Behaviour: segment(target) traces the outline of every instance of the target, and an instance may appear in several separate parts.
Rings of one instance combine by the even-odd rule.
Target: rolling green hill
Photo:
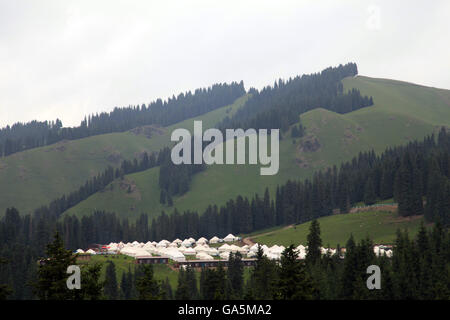
[[[276,176],[259,176],[259,165],[211,165],[204,171],[194,176],[190,190],[181,197],[174,197],[174,207],[181,211],[188,209],[204,210],[209,204],[222,204],[238,195],[251,196],[255,193],[263,193],[266,186],[273,192],[278,184],[282,184],[289,179],[303,179],[311,176],[314,171],[338,164],[355,156],[361,151],[374,150],[379,153],[391,146],[404,144],[412,140],[421,138],[436,131],[440,126],[450,126],[450,91],[422,86],[404,82],[358,76],[354,78],[347,78],[343,80],[345,89],[358,88],[363,95],[373,96],[375,105],[346,114],[338,114],[321,108],[310,111],[302,115],[302,122],[306,129],[306,136],[301,139],[292,139],[288,133],[280,143],[280,170]],[[65,213],[79,215],[88,214],[97,209],[113,211],[123,216],[134,217],[142,212],[147,212],[154,216],[159,214],[163,209],[171,213],[172,209],[159,204],[158,167],[143,172],[126,176],[122,186],[117,181],[103,191],[94,195]],[[134,192],[128,193],[126,185],[132,185]]]
[[[336,247],[337,244],[344,246],[352,233],[356,242],[368,236],[371,238],[374,243],[383,244],[394,244],[397,229],[408,230],[409,234],[415,235],[419,229],[421,221],[423,221],[423,216],[406,217],[398,217],[395,213],[389,212],[381,212],[368,211],[362,212],[328,216],[318,219],[321,230],[321,235],[323,246],[329,247]],[[280,228],[253,234],[249,236],[252,242],[271,246],[275,244],[287,246],[293,244],[296,246],[300,244],[306,245],[311,222],[307,222],[299,225]]]
[[[102,171],[109,165],[118,166],[122,160],[135,158],[144,152],[154,152],[172,144],[169,137],[174,128],[184,127],[192,131],[193,120],[187,120],[180,123],[164,128],[145,127],[141,130],[132,130],[125,132],[100,135],[78,140],[63,141],[49,146],[33,149],[11,155],[0,159],[0,215],[4,214],[6,208],[14,206],[21,212],[27,213],[40,206],[45,205],[56,198],[79,188],[86,180]],[[204,128],[213,126],[219,120],[234,113],[247,100],[247,95],[236,100],[233,105],[220,108],[195,118],[203,121]]]

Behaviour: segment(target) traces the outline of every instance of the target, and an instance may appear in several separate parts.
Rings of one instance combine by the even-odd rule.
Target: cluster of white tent
[[[96,252],[94,250],[90,249],[89,249],[85,251],[81,249],[78,249],[77,248],[76,253],[81,254],[96,254]]]
[[[215,244],[223,242],[232,242],[240,239],[230,234],[223,239],[217,237],[213,237],[209,240],[203,237],[196,240],[192,238],[182,240],[176,239],[172,242],[165,240],[144,243],[135,241],[131,243],[125,243],[121,242],[117,243],[110,243],[107,247],[108,253],[113,253],[122,254],[137,258],[156,256],[163,256],[175,261],[180,262],[186,261],[186,258],[194,258],[200,260],[213,260],[217,257],[224,260],[228,260],[230,253],[235,253],[239,252],[243,257],[252,258],[256,256],[259,245],[256,243],[250,247],[247,245],[241,246],[225,243],[218,247],[210,247],[209,244]],[[261,245],[263,253],[267,258],[275,260],[280,259],[285,247],[276,245],[269,247],[266,245]],[[392,250],[382,246],[374,246],[374,251],[377,256],[385,255],[388,257],[392,257]],[[306,258],[307,246],[300,245],[296,247],[296,251],[300,259]],[[332,255],[336,254],[336,249],[320,247],[323,255],[327,254]],[[96,254],[91,248],[85,252],[78,248],[77,253]]]
[[[373,249],[376,256],[381,256],[386,255],[386,257],[391,258],[393,254],[392,250],[386,247],[382,246],[375,245]]]

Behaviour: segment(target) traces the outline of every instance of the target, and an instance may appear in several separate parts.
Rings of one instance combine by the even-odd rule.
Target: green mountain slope
[[[426,87],[398,81],[360,77],[344,79],[344,89],[358,88],[363,95],[371,95],[374,99],[374,106],[358,110],[344,115],[321,109],[312,110],[302,115],[302,122],[306,129],[306,136],[301,139],[292,139],[288,133],[280,143],[280,170],[276,176],[259,176],[259,165],[211,165],[204,171],[194,176],[190,190],[182,196],[174,198],[174,206],[179,210],[194,209],[202,211],[210,204],[220,205],[239,194],[249,196],[258,193],[262,194],[267,185],[273,194],[277,184],[281,184],[290,179],[301,179],[309,177],[316,170],[339,164],[343,161],[350,159],[361,151],[374,150],[379,153],[389,146],[400,145],[415,139],[420,139],[433,132],[442,125],[450,126],[450,91]],[[158,168],[154,168],[144,172],[126,176],[125,183],[133,185],[133,193],[128,193],[125,187],[120,188],[117,181],[103,192],[95,194],[66,213],[79,215],[88,214],[97,209],[113,211],[123,216],[134,217],[142,212],[158,215],[163,210],[171,212],[172,208],[159,205]]]
[[[174,128],[183,127],[192,130],[193,120],[187,120],[180,123],[164,128],[145,127],[141,130],[131,130],[127,132],[100,135],[78,140],[63,141],[53,145],[29,150],[11,155],[0,159],[0,215],[3,215],[7,207],[14,206],[21,212],[26,213],[80,187],[89,178],[104,170],[108,165],[118,166],[122,160],[135,158],[144,152],[154,152],[172,144],[170,140],[170,135]],[[213,126],[219,120],[235,112],[246,100],[247,96],[237,99],[233,105],[220,108],[195,118],[201,120],[205,128]]]
[[[374,243],[383,244],[394,244],[397,229],[406,230],[413,236],[419,231],[420,224],[423,220],[423,216],[417,216],[405,218],[399,217],[395,214],[391,212],[381,212],[368,211],[362,212],[336,215],[320,218],[318,219],[321,229],[321,235],[323,246],[327,246],[336,247],[337,244],[344,246],[352,233],[356,242],[369,236]],[[299,225],[279,228],[265,232],[256,233],[249,236],[252,242],[263,244],[270,246],[275,244],[287,246],[291,244],[299,245],[300,244],[306,245],[311,222],[307,222]]]

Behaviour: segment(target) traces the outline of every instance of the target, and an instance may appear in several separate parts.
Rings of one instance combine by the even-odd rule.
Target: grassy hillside
[[[108,165],[117,166],[124,159],[131,159],[137,157],[145,151],[150,152],[157,151],[166,146],[171,145],[170,134],[174,128],[184,127],[192,130],[193,120],[188,120],[165,128],[153,128],[151,136],[139,133],[135,130],[125,132],[100,135],[78,140],[64,141],[48,146],[25,151],[0,159],[0,215],[3,215],[7,207],[14,206],[18,208],[20,212],[29,212],[39,206],[44,205],[63,194],[73,191],[83,184],[89,178],[104,170]],[[245,102],[247,96],[235,100],[233,105],[223,107],[195,118],[203,121],[204,128],[213,126],[216,122],[233,113]]]
[[[313,171],[334,165],[350,159],[361,151],[373,150],[380,153],[390,146],[401,145],[415,139],[420,139],[436,130],[441,125],[450,126],[450,91],[420,86],[403,82],[357,76],[359,77],[344,79],[345,89],[357,88],[365,95],[374,96],[374,106],[362,109],[343,115],[322,109],[315,109],[302,115],[302,121],[306,128],[307,135],[303,138],[294,140],[287,134],[280,143],[280,170],[276,176],[259,176],[259,165],[215,165],[194,176],[190,191],[183,196],[174,198],[174,206],[180,210],[191,209],[203,210],[210,204],[215,203],[219,205],[239,194],[249,196],[255,193],[263,193],[266,186],[273,192],[277,185],[283,183],[289,179],[303,179],[311,176]],[[156,216],[163,208],[167,211],[173,210],[159,205],[159,191],[155,194],[158,189],[157,168],[146,171],[125,177],[127,182],[135,186],[135,194],[127,194],[127,188],[119,188],[115,185],[91,197],[67,212],[80,215],[90,213],[94,209],[103,209],[131,217],[144,211]]]
[[[423,219],[422,215],[409,218],[399,217],[394,213],[390,212],[374,212],[368,211],[362,212],[329,216],[318,219],[320,224],[322,241],[324,246],[336,247],[337,244],[344,246],[352,233],[357,242],[358,241],[368,236],[372,239],[374,243],[383,244],[393,244],[395,240],[396,230],[399,228],[403,230],[407,229],[410,234],[416,234]],[[264,231],[258,234],[250,235],[251,240],[256,243],[265,244],[270,246],[275,244],[287,246],[293,244],[296,246],[300,244],[306,245],[307,236],[311,222],[307,222],[299,225]]]

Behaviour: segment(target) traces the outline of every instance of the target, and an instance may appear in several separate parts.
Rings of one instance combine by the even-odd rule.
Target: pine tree
[[[311,280],[306,271],[306,267],[304,262],[297,259],[298,256],[293,245],[291,245],[283,251],[281,258],[281,266],[279,271],[278,290],[276,297],[277,299],[290,300],[299,300],[312,299],[314,291]]]
[[[110,261],[109,260],[106,269],[104,288],[104,293],[107,299],[112,300],[117,300],[118,298],[118,286],[116,276],[116,268],[114,262]]]
[[[374,182],[372,178],[370,176],[366,183],[364,189],[364,203],[367,205],[371,205],[375,203],[376,201],[376,196]]]
[[[141,300],[157,300],[161,298],[160,286],[158,282],[154,278],[153,268],[152,265],[145,264],[140,266],[139,271],[140,276],[136,279],[136,286],[138,293],[138,298]]]
[[[69,275],[67,273],[67,268],[71,265],[76,265],[76,259],[70,250],[65,249],[60,235],[57,231],[54,236],[54,241],[48,244],[46,250],[47,258],[40,260],[40,265],[38,271],[38,280],[33,285],[36,294],[40,300],[66,300],[74,298],[74,292],[68,289],[66,281]]]
[[[101,273],[102,265],[98,263],[94,263],[83,268],[81,276],[81,294],[83,299],[90,300],[100,300],[102,297],[102,292],[104,283],[100,281],[100,277]]]
[[[228,264],[227,274],[228,286],[228,297],[231,299],[241,299],[243,295],[244,280],[243,277],[244,267],[242,261],[242,256],[238,251],[236,254],[230,253]]]
[[[9,296],[12,294],[12,290],[9,285],[4,284],[0,284],[0,300],[6,300],[8,296]],[[7,264],[7,260],[0,257],[0,265],[3,264]]]
[[[262,300],[273,299],[276,293],[276,286],[278,278],[278,271],[277,266],[274,261],[268,259],[264,254],[262,247],[259,244],[258,249],[256,256],[256,264],[250,277],[250,285],[252,289],[252,294],[255,299]]]
[[[309,233],[307,237],[307,244],[308,248],[306,256],[306,260],[307,264],[315,264],[320,261],[321,256],[321,252],[322,242],[320,235],[320,225],[319,223],[315,218],[311,223],[309,230]]]

